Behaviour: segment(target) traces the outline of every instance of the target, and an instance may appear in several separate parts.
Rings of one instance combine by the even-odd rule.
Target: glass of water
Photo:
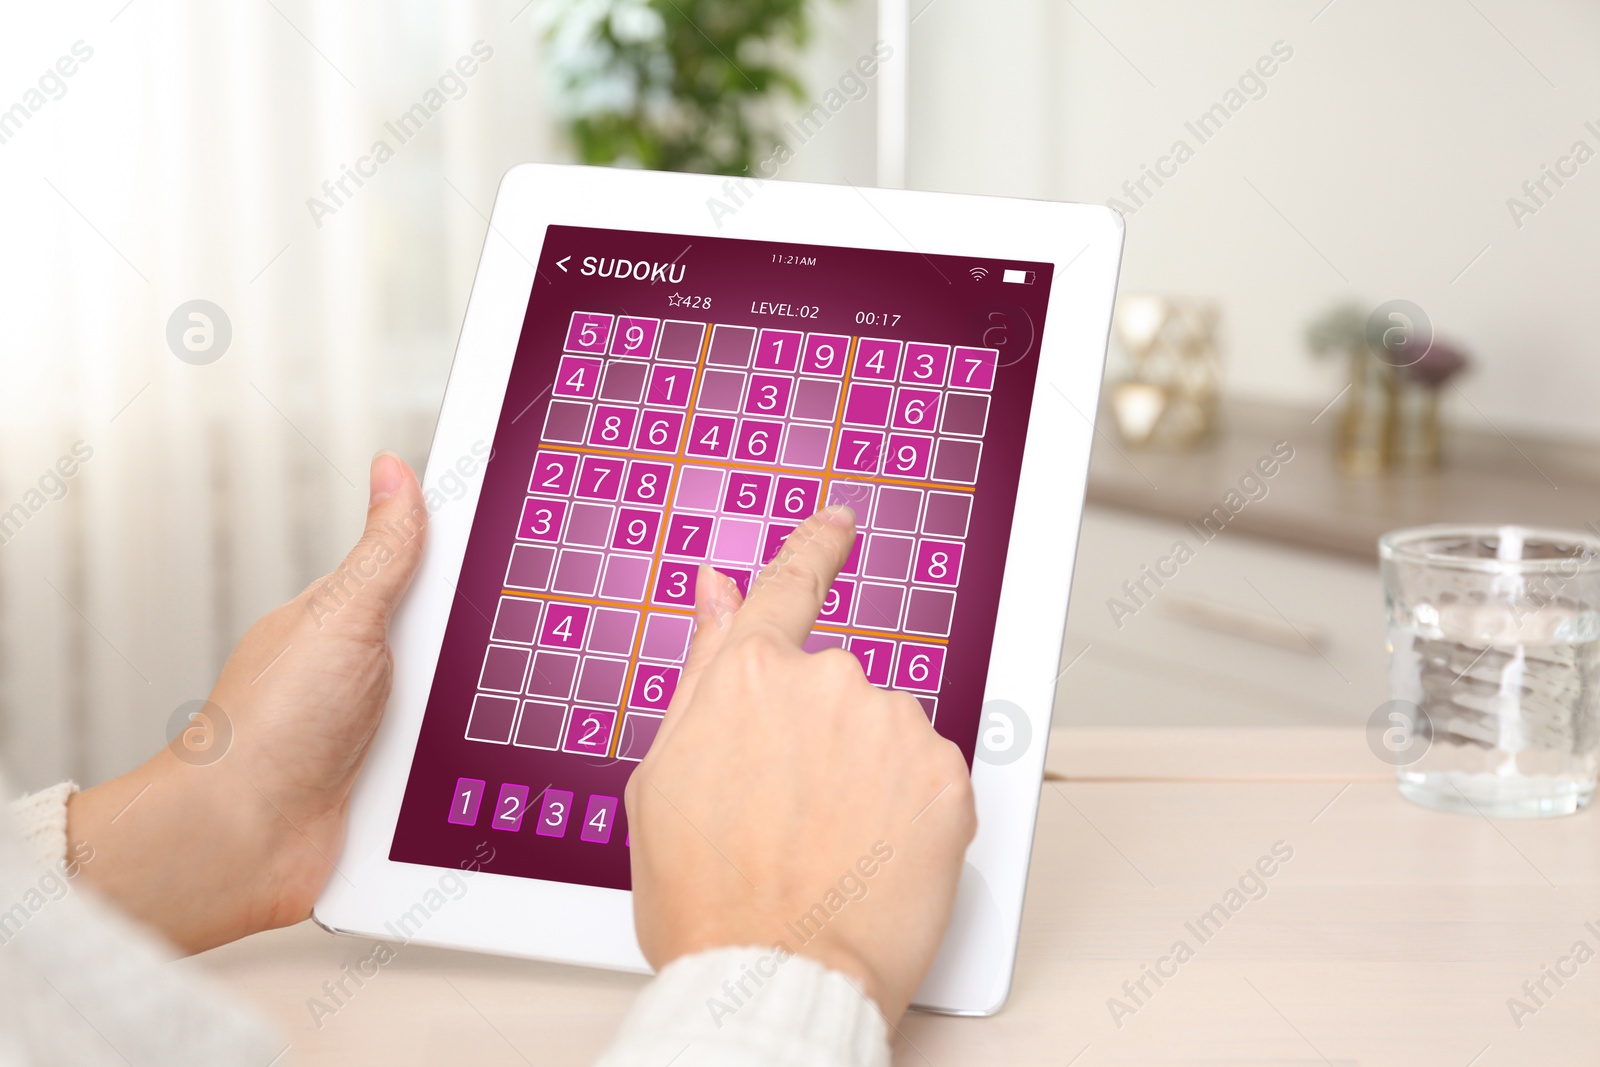
[[[1396,764],[1401,794],[1425,806],[1495,817],[1539,817],[1574,813],[1590,803],[1600,765],[1600,536],[1511,526],[1434,526],[1391,532],[1380,539],[1379,550],[1388,614],[1391,701],[1373,715],[1374,748]]]

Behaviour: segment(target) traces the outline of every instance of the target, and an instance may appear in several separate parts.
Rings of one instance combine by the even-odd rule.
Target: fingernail
[[[404,479],[403,465],[395,453],[385,450],[377,452],[373,458],[369,474],[370,488],[369,507],[374,506],[392,496],[399,491]]]
[[[856,518],[854,510],[848,505],[831,505],[819,513],[828,522],[845,529],[853,529],[856,524]]]

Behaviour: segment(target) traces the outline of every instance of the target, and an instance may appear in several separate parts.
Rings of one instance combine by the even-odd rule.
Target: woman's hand
[[[697,631],[685,670],[657,739],[627,785],[636,930],[645,956],[658,969],[681,955],[721,946],[768,945],[812,957],[857,979],[891,1022],[902,1013],[934,959],[952,910],[964,851],[977,829],[968,771],[958,748],[935,732],[913,697],[872,687],[854,656],[840,648],[807,655],[801,647],[855,538],[854,517],[847,507],[815,515],[792,534],[778,558],[761,573],[742,607],[732,581],[702,566],[697,591]]]
[[[68,850],[87,843],[94,851],[82,868],[94,884],[126,911],[159,930],[186,951],[199,951],[265,929],[306,919],[341,850],[348,796],[389,696],[393,664],[387,644],[388,622],[420,563],[427,515],[417,478],[396,455],[380,452],[370,467],[371,499],[364,535],[338,569],[256,623],[234,649],[195,728],[208,731],[213,748],[189,748],[184,737],[130,773],[74,796],[69,803]]]

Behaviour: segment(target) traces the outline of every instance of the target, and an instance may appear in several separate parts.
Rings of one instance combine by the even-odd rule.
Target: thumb
[[[387,627],[389,619],[412,580],[421,561],[427,526],[427,511],[416,475],[396,454],[383,450],[373,458],[370,473],[370,499],[365,528],[360,539],[340,565],[317,586],[312,611],[317,615],[319,604],[329,614],[350,614],[362,622]]]

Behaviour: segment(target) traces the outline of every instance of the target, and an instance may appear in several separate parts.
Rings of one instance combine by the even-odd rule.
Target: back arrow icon
[[[571,255],[568,255],[557,261],[556,265],[566,273],[568,269],[565,264],[570,260]]]

